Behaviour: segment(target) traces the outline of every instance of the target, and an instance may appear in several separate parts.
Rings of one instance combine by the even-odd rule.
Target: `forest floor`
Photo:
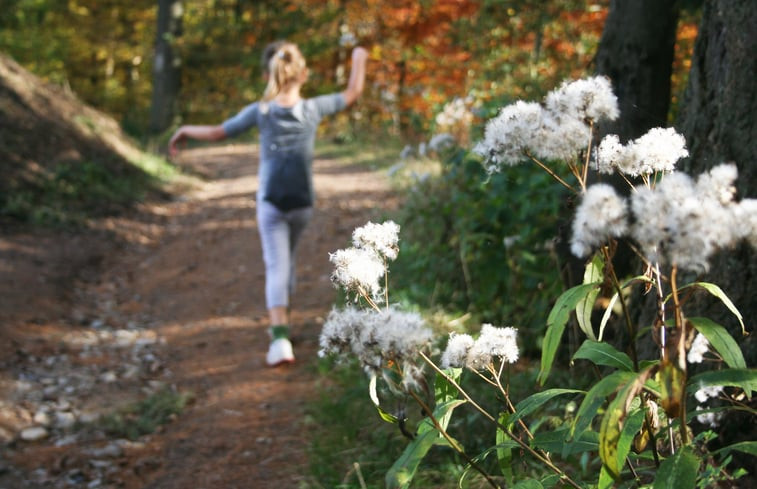
[[[351,231],[397,203],[384,173],[321,154],[314,163],[317,209],[299,248],[298,290],[293,303],[292,333],[297,360],[295,364],[271,369],[264,364],[267,345],[264,276],[253,198],[257,183],[254,146],[241,144],[185,150],[176,163],[202,178],[203,184],[170,201],[143,205],[126,215],[101,220],[85,231],[26,231],[0,235],[0,450],[0,489],[55,487],[184,489],[285,488],[322,487],[308,475],[306,410],[308,401],[318,394],[316,366],[319,330],[336,297],[328,254],[349,244]],[[98,422],[99,417],[166,390],[192,395],[186,408],[156,432],[131,440],[113,435]]]

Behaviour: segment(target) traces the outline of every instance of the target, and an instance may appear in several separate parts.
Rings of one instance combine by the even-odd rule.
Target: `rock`
[[[25,429],[20,432],[20,438],[25,441],[31,441],[29,442],[38,441],[47,438],[49,435],[48,431],[44,427],[38,426],[34,426]]]
[[[76,418],[74,414],[70,412],[56,412],[54,416],[55,421],[54,423],[55,427],[62,429],[67,429],[72,427],[76,422]]]

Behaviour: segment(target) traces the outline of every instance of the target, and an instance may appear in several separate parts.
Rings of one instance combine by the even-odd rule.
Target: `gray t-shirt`
[[[342,110],[347,106],[342,93],[334,93],[300,101],[292,107],[283,107],[274,102],[255,102],[245,107],[236,115],[223,122],[222,126],[227,137],[233,137],[257,125],[260,132],[260,154],[258,199],[268,200],[284,211],[313,204],[312,172],[312,161],[317,127],[323,117]]]

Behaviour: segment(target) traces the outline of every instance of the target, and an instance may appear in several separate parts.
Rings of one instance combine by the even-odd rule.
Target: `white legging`
[[[284,307],[289,306],[289,295],[294,292],[295,282],[295,252],[298,240],[312,216],[313,208],[307,207],[284,212],[268,202],[260,199],[256,202],[258,227],[261,240],[266,274],[266,283],[265,287],[266,303],[268,309],[279,306]]]

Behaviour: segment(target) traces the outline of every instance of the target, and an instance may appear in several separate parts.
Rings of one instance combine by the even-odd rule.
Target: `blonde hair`
[[[304,57],[296,45],[292,43],[284,42],[279,47],[277,51],[271,57],[268,64],[268,82],[263,97],[263,101],[270,101],[278,95],[284,87],[293,83],[299,83],[303,81],[306,74],[306,63]]]

